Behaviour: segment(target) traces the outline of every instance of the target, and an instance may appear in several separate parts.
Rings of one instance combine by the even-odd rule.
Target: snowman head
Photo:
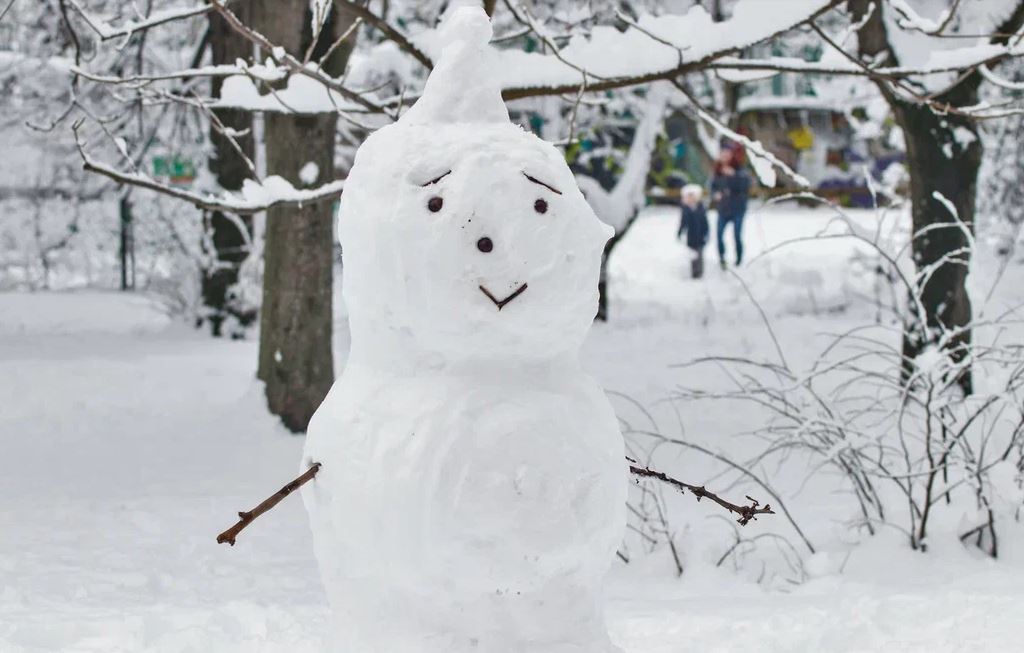
[[[467,362],[543,361],[577,351],[595,314],[601,252],[612,230],[599,221],[584,199],[560,151],[510,122],[495,79],[490,24],[482,9],[468,7],[455,10],[442,28],[447,43],[420,99],[398,122],[377,131],[359,149],[340,203],[339,227],[344,259],[344,291],[353,334],[351,361],[441,369]]]

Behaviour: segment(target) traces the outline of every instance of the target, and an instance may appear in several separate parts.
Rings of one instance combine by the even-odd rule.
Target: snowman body
[[[503,652],[611,651],[600,608],[600,583],[621,537],[623,495],[621,437],[607,401],[595,384],[577,371],[562,370],[539,373],[506,370],[502,377],[407,377],[350,367],[331,393],[312,433],[307,454],[326,463],[307,496],[322,576],[336,617],[338,651],[433,653],[470,651]]]
[[[586,204],[559,150],[512,124],[488,69],[490,25],[481,9],[457,9],[448,23],[449,42],[418,103],[397,123],[374,132],[358,151],[339,209],[339,226],[345,264],[343,286],[352,338],[349,363],[310,423],[303,464],[323,463],[317,478],[303,488],[322,578],[336,618],[333,650],[355,653],[602,653],[613,650],[601,616],[601,584],[624,529],[626,481],[623,442],[614,413],[602,391],[580,368],[577,354],[595,314],[601,251],[611,232]]]

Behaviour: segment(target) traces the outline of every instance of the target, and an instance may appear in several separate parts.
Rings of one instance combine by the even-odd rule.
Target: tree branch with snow
[[[124,172],[91,157],[86,150],[87,144],[81,138],[80,123],[73,126],[76,146],[85,170],[102,175],[118,183],[154,191],[186,202],[204,210],[249,214],[261,212],[275,206],[288,205],[299,205],[337,199],[342,193],[345,180],[336,180],[312,189],[296,189],[291,183],[279,176],[272,175],[262,181],[246,180],[240,196],[228,192],[220,196],[190,191],[163,183],[138,171]]]

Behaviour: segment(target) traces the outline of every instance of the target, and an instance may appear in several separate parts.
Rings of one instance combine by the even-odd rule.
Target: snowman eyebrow
[[[563,193],[552,186],[546,183],[539,180],[525,172],[523,172],[524,176],[531,182],[540,185],[557,194],[560,195]]]
[[[448,175],[453,171],[449,170],[439,176],[420,185],[422,187],[424,187],[435,184]]]

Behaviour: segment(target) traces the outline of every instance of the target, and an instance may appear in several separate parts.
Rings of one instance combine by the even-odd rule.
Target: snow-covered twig
[[[113,85],[124,85],[137,84],[141,86],[161,81],[178,81],[201,77],[225,77],[252,74],[252,68],[233,65],[219,65],[177,70],[171,72],[143,75],[122,76],[110,75],[102,75],[77,66],[72,66],[70,70],[73,74],[98,83]],[[284,67],[280,67],[262,72],[261,79],[282,79],[286,76],[288,69]]]
[[[385,108],[369,100],[362,94],[348,88],[339,81],[328,75],[319,68],[307,65],[271,42],[263,35],[247,26],[220,0],[211,0],[211,5],[225,20],[229,26],[237,33],[269,53],[280,63],[288,67],[293,73],[309,77],[324,85],[327,89],[335,91],[345,98],[354,102],[370,112],[377,113],[386,113]]]
[[[249,181],[243,188],[243,198],[228,194],[217,196],[192,192],[162,183],[140,172],[123,172],[94,159],[87,153],[79,132],[80,125],[76,124],[73,128],[76,146],[85,170],[105,176],[121,184],[147,189],[185,201],[201,209],[241,214],[250,214],[264,211],[272,207],[284,205],[299,205],[335,199],[341,196],[345,180],[332,181],[313,189],[297,189],[281,177],[271,176],[261,184]],[[251,198],[245,195],[257,196]]]
[[[154,13],[140,21],[128,21],[117,27],[111,25],[107,22],[92,15],[80,4],[79,0],[66,0],[82,18],[85,23],[103,40],[108,40],[120,37],[127,37],[144,30],[171,22],[206,14],[214,8],[210,5],[206,5],[179,7],[162,10]]]
[[[197,94],[192,93],[202,111],[210,121],[214,129],[226,139],[233,149],[243,161],[253,178],[259,180],[259,176],[256,165],[246,153],[236,138],[234,133],[226,127],[216,113],[210,109],[208,105],[202,101]]]
[[[845,59],[861,70],[863,75],[875,82],[887,92],[906,102],[928,106],[935,113],[940,115],[951,114],[977,120],[997,119],[1024,112],[1024,108],[1013,108],[1002,111],[992,111],[993,107],[987,104],[962,107],[938,100],[946,91],[925,94],[917,91],[904,78],[910,75],[892,74],[890,69],[871,67],[852,54],[849,53],[813,20],[808,22],[813,31],[828,45]],[[962,59],[945,65],[952,72],[959,72],[958,76],[951,88],[970,76],[978,66],[995,64],[1011,56],[1020,54],[1016,46],[1004,46],[998,51],[985,50],[980,57]],[[914,74],[919,77],[922,73],[918,71]]]
[[[904,0],[889,0],[889,4],[899,16],[897,22],[901,28],[921,32],[929,36],[940,36],[951,23],[962,0],[954,0],[950,7],[942,11],[939,19],[935,21],[923,18]]]
[[[708,124],[723,136],[743,146],[759,164],[761,160],[781,170],[803,188],[810,187],[810,182],[769,151],[758,141],[753,140],[731,129],[704,109],[686,87],[677,80],[673,80],[673,84],[687,99],[700,119]],[[755,171],[765,185],[774,185],[766,183],[772,179],[764,179],[766,173],[763,166],[755,165]],[[774,178],[774,173],[769,176]]]
[[[1018,471],[1024,468],[1024,427],[1024,402],[1024,360],[1020,343],[982,343],[962,338],[983,324],[976,319],[955,328],[929,324],[921,327],[933,346],[912,359],[890,341],[906,329],[866,324],[839,334],[826,334],[828,344],[806,371],[798,371],[786,363],[771,364],[735,357],[706,356],[690,364],[715,364],[735,388],[709,390],[681,388],[676,398],[687,401],[733,401],[747,403],[767,412],[769,417],[751,433],[768,444],[747,466],[785,461],[793,453],[807,454],[812,462],[809,478],[831,467],[845,478],[862,515],[853,523],[873,534],[881,524],[905,534],[912,549],[927,550],[940,505],[953,504],[952,511],[974,511],[977,516],[960,530],[963,540],[971,540],[993,557],[998,554],[996,526],[1007,513],[1003,465]],[[893,272],[886,278],[906,296],[911,307],[920,306],[922,290],[933,270],[928,266],[914,275],[904,274],[899,266],[906,249],[868,236],[843,214],[843,222],[851,228],[845,234],[825,234],[818,238],[851,237],[872,248]],[[966,369],[989,370],[989,388],[965,396],[958,383]],[[998,333],[1017,320],[1012,312],[984,321]],[[961,221],[915,232],[912,239],[939,228],[968,229]],[[959,265],[965,247],[943,259],[941,265]]]
[[[515,19],[525,26],[541,40],[549,49],[553,57],[563,64],[579,72],[582,76],[581,87],[586,87],[588,76],[601,81],[606,78],[588,71],[587,69],[572,62],[563,57],[558,46],[547,32],[534,18],[527,7],[521,5],[522,17],[514,6],[511,0],[505,0],[506,6]]]
[[[727,39],[715,47],[692,53],[692,57],[666,68],[662,62],[635,66],[636,70],[628,74],[606,75],[596,72],[599,61],[568,56],[564,51],[559,51],[559,57],[549,56],[550,63],[540,69],[547,81],[539,84],[522,84],[514,81],[506,84],[502,95],[506,101],[530,97],[573,94],[578,90],[579,80],[572,79],[583,69],[595,82],[588,84],[588,92],[597,92],[639,85],[661,80],[672,80],[688,73],[706,69],[719,59],[735,54],[746,47],[772,39],[780,34],[815,20],[841,4],[846,0],[828,0],[810,5],[806,12],[794,17],[791,23],[772,27],[752,36],[743,30],[737,30],[737,35],[731,40]],[[627,31],[615,38],[632,39],[631,30]],[[524,24],[529,24],[524,19],[519,20]],[[673,45],[678,50],[682,49]]]

